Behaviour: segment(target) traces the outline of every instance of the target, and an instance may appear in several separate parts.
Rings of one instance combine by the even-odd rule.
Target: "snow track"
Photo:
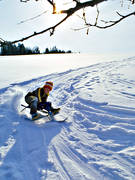
[[[79,69],[67,71],[62,73],[58,73],[24,82],[13,84],[9,87],[0,90],[0,125],[1,129],[0,134],[0,179],[5,180],[22,180],[26,179],[31,180],[102,180],[135,180],[135,91],[135,77],[134,73],[135,65],[135,58],[119,61],[115,61],[107,63],[102,63]],[[24,119],[24,114],[20,114],[21,109],[20,104],[24,102],[23,98],[27,91],[31,90],[43,85],[46,80],[52,80],[54,83],[54,89],[50,95],[50,101],[52,101],[54,106],[62,106],[61,114],[68,116],[67,122],[61,123],[52,122],[48,123],[42,122],[37,124]],[[27,109],[25,115],[29,114]]]

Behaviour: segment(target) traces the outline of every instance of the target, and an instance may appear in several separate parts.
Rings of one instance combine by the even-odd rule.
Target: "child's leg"
[[[26,103],[30,105],[30,114],[33,114],[37,113],[37,108],[38,98],[34,96],[26,96],[25,99],[26,102],[28,102]]]

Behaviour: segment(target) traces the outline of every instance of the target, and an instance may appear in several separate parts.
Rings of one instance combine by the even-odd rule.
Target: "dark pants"
[[[29,104],[30,108],[30,114],[38,113],[37,112],[37,110],[38,98],[34,96],[27,96],[26,94],[25,99],[26,103]]]
[[[52,111],[53,107],[52,109],[51,102],[42,102],[38,104],[38,110],[40,110],[44,109],[48,111]]]
[[[44,109],[48,111],[52,111],[53,109],[51,105],[51,102],[46,102],[38,103],[38,98],[34,96],[32,96],[26,95],[25,98],[26,103],[29,104],[30,108],[30,114],[32,114],[37,113],[37,109],[38,110]]]

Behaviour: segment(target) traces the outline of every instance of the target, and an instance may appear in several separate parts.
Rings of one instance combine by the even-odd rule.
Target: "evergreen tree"
[[[39,47],[35,46],[37,47],[34,47],[33,52],[33,54],[40,54],[40,52]]]
[[[50,49],[46,48],[44,53],[47,54],[49,53],[49,50]]]
[[[19,43],[18,46],[15,45],[9,42],[10,43],[3,44],[1,48],[1,55],[19,55],[34,54],[40,54],[40,52],[39,47],[36,46],[33,50],[30,48],[26,47],[22,44]]]
[[[23,44],[20,44],[19,42],[18,47],[18,54],[22,55],[26,54],[26,49]]]
[[[47,48],[46,48],[44,53],[46,54],[53,53],[71,53],[71,50],[66,51],[58,49],[56,46],[53,46],[53,47],[49,49]]]

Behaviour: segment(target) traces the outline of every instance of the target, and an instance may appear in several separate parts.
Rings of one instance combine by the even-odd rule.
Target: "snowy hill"
[[[55,73],[27,81],[16,83],[4,88],[0,88],[0,179],[3,180],[135,180],[135,72],[135,58],[128,59],[101,63],[77,69],[59,73]],[[68,116],[67,122],[61,123],[53,122],[45,123],[44,121],[34,122],[24,120],[24,114],[29,115],[29,109],[20,114],[21,108],[20,103],[25,104],[24,97],[27,92],[43,85],[46,80],[50,80],[54,82],[54,88],[50,95],[49,100],[52,101],[54,106],[62,108],[61,112],[64,116]]]

